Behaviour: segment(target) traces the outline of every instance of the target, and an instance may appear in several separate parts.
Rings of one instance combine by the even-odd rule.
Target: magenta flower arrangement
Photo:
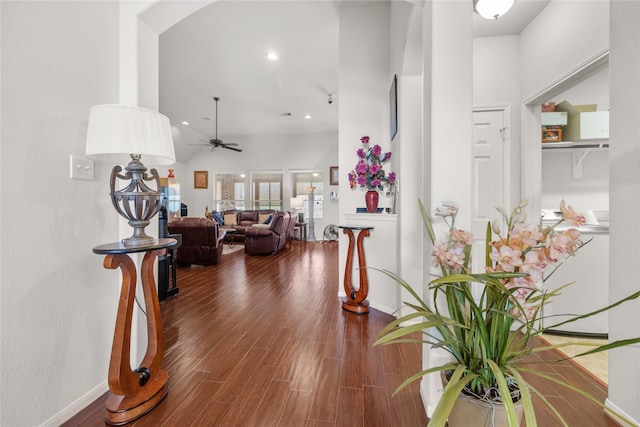
[[[385,184],[391,185],[395,183],[396,177],[395,172],[386,173],[382,166],[382,164],[390,160],[392,153],[390,152],[383,153],[381,148],[377,143],[370,148],[368,135],[361,138],[362,145],[356,152],[359,160],[354,169],[348,175],[349,182],[351,188],[358,186],[367,188],[367,190],[378,190],[382,191]]]

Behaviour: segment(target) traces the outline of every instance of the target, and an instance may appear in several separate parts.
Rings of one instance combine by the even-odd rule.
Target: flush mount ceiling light
[[[474,0],[474,8],[477,13],[482,17],[486,19],[491,19],[496,20],[503,15],[509,11],[514,4],[515,0]]]
[[[268,59],[272,61],[274,61],[278,60],[278,55],[274,52],[269,52],[267,56]]]

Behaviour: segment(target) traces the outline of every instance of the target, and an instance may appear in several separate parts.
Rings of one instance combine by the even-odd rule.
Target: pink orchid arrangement
[[[348,175],[350,186],[352,189],[356,186],[365,187],[369,190],[383,190],[383,185],[387,184],[391,185],[395,182],[396,178],[395,172],[386,173],[382,167],[383,163],[391,159],[391,152],[382,153],[382,148],[376,143],[373,147],[369,147],[369,137],[364,135],[361,139],[362,145],[356,152],[359,160],[355,168]]]
[[[573,227],[560,232],[554,228],[564,221],[577,228],[586,222],[584,216],[578,214],[562,200],[560,206],[563,218],[554,225],[544,228],[534,224],[524,224],[525,216],[522,210],[527,204],[526,200],[520,203],[508,216],[504,208],[497,208],[506,223],[507,232],[503,237],[498,221],[493,223],[491,229],[498,235],[498,239],[487,243],[489,250],[486,268],[486,273],[522,273],[521,275],[501,279],[505,288],[511,290],[514,302],[510,313],[523,318],[531,319],[537,311],[537,306],[526,303],[533,292],[540,292],[547,272],[553,272],[564,260],[573,255],[584,244],[580,239],[580,231]],[[467,248],[474,242],[473,234],[454,228],[457,207],[448,203],[436,210],[436,215],[443,217],[449,226],[449,237],[445,240],[436,240],[434,244],[432,266],[443,267],[444,273],[471,273],[468,268]]]
[[[446,238],[437,240],[430,216],[423,205],[419,204],[424,224],[433,245],[432,265],[443,272],[439,277],[429,277],[428,303],[415,288],[391,272],[379,269],[411,295],[413,301],[405,303],[408,313],[394,320],[381,331],[374,345],[411,341],[447,351],[451,357],[411,376],[398,387],[396,393],[414,381],[432,373],[440,373],[448,381],[429,421],[429,426],[444,427],[460,395],[488,403],[493,409],[497,404],[504,409],[504,425],[521,426],[521,419],[516,413],[516,404],[522,408],[527,425],[537,425],[532,395],[536,397],[566,425],[553,403],[529,381],[548,380],[559,386],[586,396],[610,415],[628,423],[623,415],[612,410],[575,385],[549,375],[547,365],[541,370],[536,369],[528,358],[532,351],[529,340],[565,323],[591,316],[640,297],[639,291],[597,310],[584,314],[568,314],[568,319],[543,327],[544,305],[560,294],[564,286],[553,290],[544,289],[543,282],[568,257],[574,255],[584,244],[577,229],[556,227],[566,221],[572,227],[583,225],[586,220],[563,201],[559,205],[564,217],[552,226],[542,228],[534,224],[526,224],[523,209],[528,202],[522,201],[509,215],[504,208],[498,208],[506,226],[506,233],[501,233],[499,223],[487,224],[485,244],[485,271],[476,274],[471,271],[471,255],[474,235],[455,227],[458,208],[450,202],[437,209],[435,215],[443,218],[448,228]],[[572,357],[578,357],[640,342],[640,337],[609,342]],[[549,352],[567,344],[547,345],[535,351]],[[412,335],[418,331],[422,333],[418,338]]]

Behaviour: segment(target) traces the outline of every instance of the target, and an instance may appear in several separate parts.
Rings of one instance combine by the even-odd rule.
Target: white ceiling
[[[262,135],[336,132],[338,127],[338,9],[343,4],[354,5],[351,0],[329,1],[233,1],[221,0],[196,12],[162,34],[160,38],[160,111],[169,117],[178,130],[174,134],[177,159],[183,162],[207,147],[195,145],[215,136],[215,96],[220,98],[218,106],[218,137],[226,143],[234,143],[234,137]],[[487,21],[474,14],[474,36],[518,34],[547,4],[549,0],[516,0],[515,7],[497,21]],[[270,62],[266,57],[269,51],[275,51],[281,59]],[[333,94],[334,104],[328,104],[328,93]],[[303,118],[308,113],[312,119]],[[188,120],[189,126],[181,125]]]

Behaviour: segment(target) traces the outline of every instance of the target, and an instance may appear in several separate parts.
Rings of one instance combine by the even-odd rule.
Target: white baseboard
[[[382,312],[393,316],[396,317],[397,312],[396,314],[397,309],[392,307],[387,306],[376,302],[373,302],[369,300],[370,306],[370,307]]]
[[[425,381],[420,380],[420,393],[421,399],[425,412],[426,416],[430,418],[430,417],[433,412],[433,408],[429,408],[426,389]]]
[[[48,420],[41,424],[42,427],[54,427],[59,426],[70,419],[89,405],[109,390],[107,381],[101,383],[56,414]]]
[[[624,411],[622,410],[614,404],[607,398],[604,403],[606,407],[620,414],[626,418],[631,421],[633,426],[640,426],[640,422],[636,420],[635,420]],[[621,422],[618,419],[610,415],[609,416],[617,422]]]

